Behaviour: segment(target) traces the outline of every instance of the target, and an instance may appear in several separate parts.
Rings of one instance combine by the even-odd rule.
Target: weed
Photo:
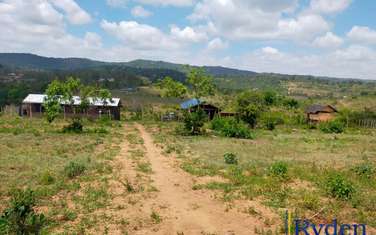
[[[231,164],[236,165],[238,164],[238,160],[237,156],[233,153],[225,153],[224,156],[224,160],[226,164]]]
[[[6,209],[0,218],[0,234],[13,234],[11,233],[19,234],[39,234],[42,228],[46,223],[46,217],[42,214],[37,214],[34,210],[35,202],[36,200],[33,191],[29,189],[23,190],[17,190],[11,191],[11,198],[10,207]]]
[[[332,174],[327,177],[325,184],[326,189],[329,195],[333,197],[342,199],[346,200],[351,199],[355,192],[356,192],[354,187],[353,187],[352,183],[347,180],[340,174]]]
[[[158,224],[162,222],[162,219],[158,213],[154,211],[153,210],[150,216],[154,222],[154,223]]]
[[[288,169],[288,165],[284,162],[277,162],[273,164],[272,164],[269,170],[269,174],[275,177],[278,177],[282,179],[286,179],[287,177]]]
[[[148,174],[152,173],[152,171],[151,164],[147,162],[140,162],[138,163],[137,164],[137,170],[144,173]]]
[[[74,178],[84,173],[86,169],[86,166],[82,163],[70,161],[68,165],[65,166],[64,171],[66,176],[70,178]]]
[[[362,177],[368,178],[372,178],[372,177],[375,173],[375,167],[370,163],[363,163],[353,168],[353,171],[358,175]]]
[[[54,183],[55,179],[50,172],[51,171],[46,170],[48,171],[44,171],[41,175],[39,180],[42,185],[49,185],[53,183]]]

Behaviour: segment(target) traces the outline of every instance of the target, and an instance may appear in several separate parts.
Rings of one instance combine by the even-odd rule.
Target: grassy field
[[[37,199],[37,210],[44,213],[48,220],[48,225],[43,232],[50,235],[51,231],[58,233],[78,234],[93,226],[98,226],[98,220],[104,221],[105,219],[96,214],[92,214],[94,210],[105,207],[111,195],[107,192],[108,182],[111,177],[112,168],[110,164],[111,160],[118,152],[122,134],[119,128],[122,124],[115,122],[86,122],[84,126],[84,133],[80,134],[62,133],[62,127],[67,124],[63,120],[59,120],[52,124],[48,124],[44,119],[24,119],[14,116],[0,116],[0,175],[1,179],[0,190],[0,210],[7,208],[11,190],[17,188],[29,188],[33,190]]]
[[[200,176],[221,176],[228,181],[222,182],[214,182],[193,186],[195,190],[203,189],[220,190],[223,201],[231,201],[242,199],[259,201],[268,206],[275,209],[276,213],[282,213],[287,209],[294,212],[295,216],[309,218],[318,222],[330,222],[334,217],[344,223],[356,222],[375,227],[376,207],[376,184],[374,168],[376,161],[376,130],[348,130],[342,134],[324,134],[318,130],[277,128],[273,131],[255,130],[255,140],[246,140],[220,137],[210,134],[203,136],[180,136],[175,134],[174,127],[179,124],[149,124],[149,129],[154,131],[155,139],[164,149],[166,154],[174,154],[182,160],[181,168],[192,174]],[[232,153],[236,155],[239,164],[225,164],[224,153]]]

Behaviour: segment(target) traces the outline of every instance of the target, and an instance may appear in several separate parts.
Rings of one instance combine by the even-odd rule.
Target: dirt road
[[[162,155],[160,149],[154,144],[151,136],[141,124],[135,124],[143,140],[147,159],[150,161],[153,173],[151,174],[152,184],[156,187],[158,191],[153,199],[153,205],[158,205],[164,209],[160,212],[163,219],[157,230],[151,231],[143,230],[137,231],[137,234],[182,234],[186,235],[193,234],[255,234],[255,228],[261,228],[264,226],[262,222],[245,213],[232,209],[227,209],[224,203],[211,197],[211,192],[197,190],[199,191],[191,190],[194,183],[193,177],[176,166],[173,160]]]

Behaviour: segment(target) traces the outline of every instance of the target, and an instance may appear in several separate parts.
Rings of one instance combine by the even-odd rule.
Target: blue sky
[[[262,72],[269,72],[372,79],[376,79],[376,16],[376,2],[371,0],[182,0],[0,0],[0,22],[3,32],[0,36],[0,52],[29,52],[45,56],[60,57],[83,57],[106,61],[127,61],[135,59],[149,59],[200,65],[219,65]]]

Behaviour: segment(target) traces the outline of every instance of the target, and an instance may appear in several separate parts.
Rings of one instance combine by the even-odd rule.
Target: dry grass
[[[376,130],[349,130],[343,135],[325,134],[317,130],[298,129],[294,130],[281,128],[272,132],[261,130],[256,130],[256,140],[245,140],[226,138],[214,136],[177,136],[174,132],[175,125],[160,123],[156,125],[149,124],[149,130],[154,130],[155,139],[167,150],[171,146],[181,146],[180,153],[173,153],[182,160],[182,168],[188,172],[199,176],[210,175],[219,175],[228,179],[229,183],[213,183],[195,186],[194,190],[203,188],[223,191],[223,200],[230,201],[236,199],[261,200],[264,204],[277,210],[287,208],[306,218],[316,214],[314,220],[321,222],[328,221],[333,218],[337,218],[341,221],[365,223],[376,228],[374,220],[375,214],[376,193],[375,174],[368,179],[357,174],[353,167],[362,164],[376,166]],[[328,177],[333,173],[342,175],[355,188],[356,192],[351,199],[345,200],[333,198],[326,190]],[[273,177],[270,173],[270,166],[276,162],[285,162],[288,167],[288,174],[283,178]],[[238,166],[232,166],[225,163],[223,155],[229,152],[235,154],[239,160]]]
[[[9,193],[12,188],[30,188],[35,192],[38,199],[38,209],[47,215],[50,222],[46,231],[64,231],[64,227],[72,227],[85,222],[80,218],[96,209],[105,206],[110,196],[107,191],[107,181],[111,176],[112,169],[109,163],[119,150],[118,146],[121,141],[122,133],[118,132],[120,123],[87,122],[84,126],[86,130],[81,134],[69,134],[61,132],[62,128],[67,123],[62,120],[58,120],[52,124],[48,124],[44,119],[27,119],[11,116],[0,116],[0,176],[2,180],[0,187],[0,210],[2,211],[7,205]],[[72,162],[78,163],[83,167],[74,178],[68,176],[66,166]],[[105,129],[109,132],[102,134],[92,131],[99,128]]]

